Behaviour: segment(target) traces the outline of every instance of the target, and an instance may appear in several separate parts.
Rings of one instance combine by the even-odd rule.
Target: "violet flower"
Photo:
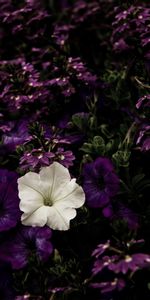
[[[144,152],[145,152],[150,150],[150,125],[145,123],[146,124],[142,124],[140,130],[139,129],[138,135],[136,141],[136,145],[141,148],[139,149]]]
[[[72,152],[73,151],[66,151],[61,147],[59,147],[56,152],[55,155],[55,159],[65,167],[67,167],[68,169],[68,167],[73,165],[73,161],[75,158],[75,157]]]
[[[130,230],[137,230],[139,226],[139,219],[137,214],[129,208],[124,205],[125,204],[119,203],[116,209],[116,213],[114,214],[113,219],[115,219],[120,218],[120,219],[125,221],[127,224]]]
[[[28,264],[30,258],[34,255],[41,261],[43,262],[47,261],[53,250],[53,247],[50,240],[52,233],[51,229],[47,227],[46,226],[42,228],[36,227],[27,227],[21,226],[18,228],[16,228],[16,230],[11,232],[7,238],[7,241],[1,243],[0,250],[0,259],[7,262],[11,263],[13,269],[20,269],[24,267]]]
[[[11,151],[11,152],[15,150],[18,145],[21,145],[26,142],[30,140],[30,136],[28,132],[28,121],[24,119],[22,120],[17,121],[19,122],[12,122],[11,125],[11,130],[10,130],[6,133],[2,135],[2,138],[3,144],[7,149],[7,150]],[[9,125],[10,121],[8,124]]]
[[[137,103],[136,104],[136,108],[139,109],[142,107],[150,107],[150,94],[149,94],[147,95],[146,95],[142,97],[139,98]]]
[[[103,207],[107,204],[108,204],[111,198],[116,195],[119,189],[119,179],[117,175],[115,173],[114,168],[111,162],[108,158],[103,157],[99,157],[94,161],[90,163],[85,164],[83,170],[83,188],[85,192],[86,196],[86,199],[88,206],[93,207]]]
[[[110,240],[107,241],[107,242],[103,244],[99,244],[96,249],[92,252],[92,256],[95,256],[97,258],[103,254],[108,248],[109,250],[110,244]]]
[[[49,166],[52,162],[52,158],[56,157],[55,156],[54,153],[50,152],[45,152],[41,149],[33,149],[33,150],[29,152],[25,152],[21,158],[20,161],[20,165],[21,169],[26,170],[30,169],[35,170],[33,169],[39,168],[43,166]]]
[[[111,269],[111,267],[112,263],[116,261],[119,257],[116,255],[112,255],[114,256],[104,256],[100,259],[97,259],[94,263],[92,270],[92,274],[95,275],[102,271],[105,268]]]
[[[112,264],[108,268],[116,273],[121,273],[125,274],[130,270],[134,272],[141,268],[146,267],[150,267],[150,255],[141,253],[136,253],[132,255],[126,255],[124,259],[122,259],[117,262],[112,262]]]
[[[101,289],[101,293],[106,293],[116,290],[120,291],[121,290],[125,287],[125,282],[124,280],[119,278],[115,278],[114,280],[107,282],[93,283],[89,285],[94,288],[98,288]]]
[[[17,173],[2,169],[0,171],[0,232],[3,231],[9,230],[10,228],[15,227],[20,218],[21,213],[19,209],[19,202],[17,184],[17,180],[18,178]]]

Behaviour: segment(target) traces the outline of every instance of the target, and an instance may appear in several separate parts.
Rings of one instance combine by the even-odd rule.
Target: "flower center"
[[[52,206],[53,204],[52,200],[49,198],[44,198],[44,205],[47,206]]]
[[[4,215],[4,207],[3,203],[0,202],[0,217]]]
[[[132,257],[128,255],[126,255],[125,259],[125,263],[126,261],[127,263],[132,261]]]
[[[103,190],[105,187],[105,182],[103,177],[101,175],[98,179],[98,185],[101,190]]]

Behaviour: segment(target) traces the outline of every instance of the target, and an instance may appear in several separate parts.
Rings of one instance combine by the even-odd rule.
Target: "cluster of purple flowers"
[[[129,254],[132,250],[132,246],[144,241],[138,241],[132,240],[127,243],[126,247],[128,250],[128,254],[122,249],[121,250],[116,247],[112,246],[112,244],[109,239],[106,243],[100,244],[97,247],[93,252],[92,255],[95,259],[92,271],[93,278],[98,274],[103,274],[104,269],[113,274],[114,277],[113,280],[106,282],[92,283],[91,285],[92,287],[101,289],[101,293],[110,292],[115,289],[122,290],[126,285],[125,281],[124,274],[131,274],[132,277],[138,270],[140,270],[143,268],[150,268],[150,255],[143,253],[131,253]]]
[[[150,128],[149,110],[150,104],[150,6],[148,1],[128,1],[124,3],[117,0],[69,0],[48,1],[44,0],[0,0],[0,41],[2,46],[0,50],[0,300],[43,299],[43,300],[62,299],[127,300],[126,290],[131,300],[139,300],[139,281],[144,291],[144,300],[149,300],[150,249],[149,235],[150,225],[150,205],[147,198],[150,184],[149,172]],[[69,170],[70,178],[75,177],[85,193],[85,205],[79,209],[76,219],[71,221],[69,232],[53,230],[45,225],[42,227],[22,225],[17,182],[18,178],[29,172],[39,172],[41,168],[50,166],[56,161]],[[74,213],[72,204],[66,210],[67,216]],[[92,251],[99,241],[99,245]]]
[[[113,23],[114,28],[112,36],[112,41],[114,50],[117,52],[128,51],[132,51],[138,48],[140,52],[141,47],[142,48],[143,54],[148,60],[149,56],[149,45],[150,41],[149,28],[150,22],[149,24],[150,16],[150,7],[144,4],[140,4],[142,5],[132,5],[127,9],[121,9],[120,7],[116,7],[115,10],[115,20]]]

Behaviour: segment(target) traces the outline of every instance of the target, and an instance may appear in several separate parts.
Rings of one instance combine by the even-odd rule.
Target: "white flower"
[[[76,216],[76,211],[75,209],[80,207],[84,204],[85,200],[85,195],[83,190],[81,186],[76,183],[76,179],[71,179],[68,169],[63,166],[57,162],[55,162],[48,167],[43,167],[39,174],[33,172],[29,172],[20,178],[18,180],[18,184],[20,203],[20,208],[23,213],[21,217],[22,224],[29,226],[41,226],[48,225],[50,228],[58,230],[68,230],[70,225],[70,220]]]

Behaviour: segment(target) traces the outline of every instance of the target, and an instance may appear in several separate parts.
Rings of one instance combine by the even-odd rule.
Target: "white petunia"
[[[29,226],[41,226],[47,225],[51,228],[57,230],[68,230],[70,226],[70,220],[76,216],[76,208],[80,207],[84,204],[85,200],[85,195],[83,190],[81,186],[76,183],[76,179],[71,179],[68,169],[63,166],[57,162],[55,162],[48,167],[43,167],[39,174],[32,172],[26,174],[18,179],[18,184],[20,203],[20,208],[23,213],[21,217],[22,224]]]

